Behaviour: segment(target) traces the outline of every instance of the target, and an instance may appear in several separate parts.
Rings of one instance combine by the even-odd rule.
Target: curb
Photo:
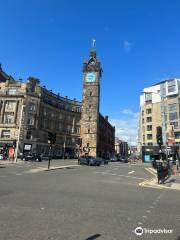
[[[146,170],[154,176],[154,178],[148,179],[140,183],[139,182],[139,186],[144,187],[154,188],[161,189],[167,189],[176,190],[180,190],[180,184],[176,183],[172,183],[171,187],[166,186],[157,184],[157,175],[155,174],[156,172],[157,171],[152,168],[145,168]]]
[[[76,167],[80,167],[80,165],[64,165],[66,166],[51,167],[49,170],[46,166],[46,168],[39,168],[31,169],[25,172],[26,173],[36,173],[45,171],[49,171],[61,169],[70,169]]]

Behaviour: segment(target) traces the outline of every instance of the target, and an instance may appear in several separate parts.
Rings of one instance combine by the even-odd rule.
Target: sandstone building
[[[101,65],[96,55],[95,49],[92,49],[88,60],[84,61],[83,66],[83,99],[82,103],[81,124],[81,131],[82,147],[83,151],[82,154],[88,154],[92,156],[107,157],[114,153],[115,128],[111,126],[111,125],[108,121],[108,116],[104,117],[100,114],[99,110],[100,100],[100,80],[102,73]]]
[[[4,156],[8,156],[8,152],[10,148],[18,148],[18,154],[28,152],[49,154],[49,147],[48,138],[49,133],[54,134],[56,138],[55,142],[52,146],[52,154],[57,157],[75,157],[79,148],[82,155],[86,153],[96,156],[107,156],[114,152],[114,139],[115,129],[110,124],[107,117],[103,117],[99,112],[100,88],[100,82],[101,70],[100,63],[97,59],[95,50],[90,52],[90,61],[83,63],[83,77],[84,81],[83,94],[83,102],[82,102],[55,94],[50,90],[40,84],[40,80],[30,76],[25,83],[20,80],[16,80],[4,72],[0,65],[0,151]]]
[[[30,77],[26,83],[21,83],[23,82],[15,80],[10,76],[9,76],[0,68],[0,146],[1,152],[6,146],[6,156],[8,152],[8,148],[13,146],[13,142],[19,138],[18,152],[20,153],[28,151],[32,152],[48,154],[49,150],[48,137],[48,133],[56,133],[56,142],[53,146],[52,150],[54,155],[63,157],[64,150],[66,154],[73,155],[76,149],[76,144],[79,143],[80,129],[81,106],[81,102],[62,97],[53,93],[45,88],[40,86],[40,80]]]

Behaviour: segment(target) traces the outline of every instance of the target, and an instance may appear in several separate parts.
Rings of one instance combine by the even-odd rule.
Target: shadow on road
[[[94,235],[93,235],[85,239],[86,240],[94,240],[101,236],[101,234],[96,234]],[[179,239],[178,238],[178,240],[179,240]]]
[[[167,181],[164,182],[166,183],[170,183],[175,182],[175,179],[171,179]],[[179,240],[180,240],[180,239],[179,238]]]

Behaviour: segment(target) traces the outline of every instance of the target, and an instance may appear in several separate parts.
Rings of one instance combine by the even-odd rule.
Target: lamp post
[[[167,147],[166,140],[167,142],[166,135],[166,125],[165,121],[166,123],[166,119],[165,104],[165,96],[164,96],[161,94],[156,92],[152,92],[153,91],[149,92],[141,92],[144,94],[153,94],[151,93],[159,95],[161,98],[162,102],[161,107],[163,108],[161,108],[163,113],[162,116],[163,114],[162,123],[162,128],[163,138],[163,142],[165,146],[166,150],[166,159],[167,157]]]

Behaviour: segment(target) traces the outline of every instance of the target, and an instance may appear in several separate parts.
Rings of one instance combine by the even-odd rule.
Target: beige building
[[[80,132],[81,103],[75,100],[71,100],[66,97],[65,98],[55,94],[40,85],[40,80],[30,77],[28,78],[27,83],[22,83],[22,81],[13,79],[12,77],[7,75],[1,68],[0,71],[0,144],[0,150],[6,149],[6,155],[8,155],[8,150],[16,142],[17,145],[19,138],[19,143],[18,145],[19,149],[18,153],[22,153],[27,151],[46,154],[49,152],[48,135],[50,133],[55,134],[56,138],[55,144],[53,144],[52,151],[55,156],[62,157],[63,154],[74,157],[76,150],[78,142],[79,144]]]
[[[128,143],[126,141],[120,140],[120,139],[116,137],[115,140],[115,152],[118,156],[127,157],[128,155]]]
[[[164,146],[166,143],[170,145],[174,144],[174,145],[178,146],[180,142],[180,103],[179,105],[180,97],[180,79],[170,79],[158,83],[149,87],[143,89],[143,92],[140,97],[140,108],[139,131],[139,137],[138,141],[140,150],[144,146],[150,149],[151,146],[157,146],[156,133],[156,128],[161,125],[162,129]]]

